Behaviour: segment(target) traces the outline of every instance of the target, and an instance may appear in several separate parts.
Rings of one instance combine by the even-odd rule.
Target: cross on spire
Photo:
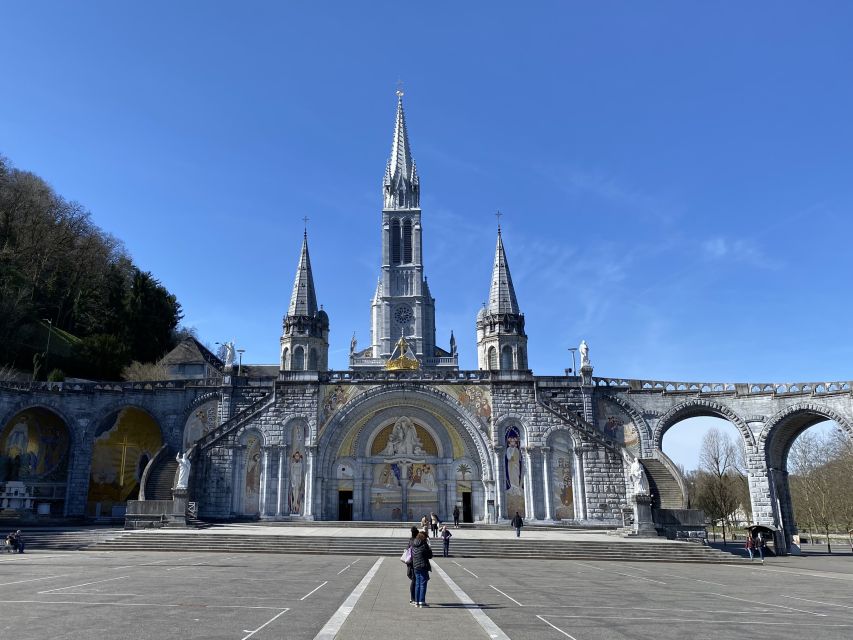
[[[498,225],[498,230],[500,233],[500,227],[501,229],[500,222],[500,218],[505,214],[503,214],[498,210],[495,215],[497,219]]]
[[[403,87],[403,81],[399,78],[397,82],[397,86],[396,95],[401,98],[404,94]]]
[[[302,218],[304,225],[304,235],[307,236],[307,226],[309,219],[309,217],[305,216]]]

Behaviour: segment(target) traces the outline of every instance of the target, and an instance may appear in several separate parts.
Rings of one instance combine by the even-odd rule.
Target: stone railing
[[[709,382],[685,382],[594,377],[593,382],[594,386],[629,390],[671,393],[710,394],[758,395],[763,394],[786,395],[821,395],[839,393],[850,393],[853,388],[853,381],[790,383],[731,383]]]
[[[440,356],[438,357],[419,358],[422,367],[432,367],[445,368],[458,366],[458,356]],[[356,369],[367,368],[384,368],[387,363],[387,359],[383,358],[365,357],[350,357],[350,365]]]
[[[266,404],[274,399],[275,393],[274,387],[272,391],[248,405],[217,427],[211,430],[196,441],[195,446],[199,451],[207,448],[236,428],[255,413],[261,410]]]
[[[586,421],[583,416],[552,400],[537,392],[536,399],[538,403],[559,417],[565,422],[571,424],[575,427],[589,439],[599,443],[613,451],[618,453],[621,449],[621,445],[607,436],[602,432]]]
[[[219,387],[222,383],[221,378],[208,378],[206,379],[195,379],[156,381],[124,382],[34,382],[0,381],[0,389],[29,392],[50,392],[59,393],[63,392],[90,393],[106,391],[113,392],[177,390],[200,387]]]

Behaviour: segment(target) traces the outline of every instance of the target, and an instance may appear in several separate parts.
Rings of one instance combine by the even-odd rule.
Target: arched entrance
[[[46,408],[32,407],[17,413],[0,431],[0,508],[26,514],[62,516],[66,499],[70,434],[64,421],[56,414]]]
[[[147,412],[135,407],[126,407],[103,419],[95,434],[87,503],[87,516],[99,518],[124,517],[127,500],[137,499],[139,491],[139,483],[144,466],[142,460],[150,460],[163,444],[160,426]]]
[[[848,439],[853,439],[853,426],[842,416],[826,407],[811,403],[803,403],[785,409],[770,419],[759,437],[759,446],[763,448],[768,471],[768,476],[772,509],[775,515],[774,525],[780,529],[780,543],[784,543],[785,549],[790,550],[794,537],[799,531],[793,506],[789,469],[789,461],[791,449],[798,437],[812,427],[828,420],[834,421]],[[817,499],[828,499],[828,495]],[[832,462],[826,459],[825,463]]]
[[[486,441],[479,427],[450,396],[435,390],[386,390],[380,388],[354,398],[325,426],[320,435],[316,494],[319,498],[317,515],[325,519],[351,517],[355,520],[393,521],[415,521],[433,512],[442,520],[450,520],[455,505],[471,521],[483,520],[486,513],[486,495],[494,496],[494,478],[488,458]]]

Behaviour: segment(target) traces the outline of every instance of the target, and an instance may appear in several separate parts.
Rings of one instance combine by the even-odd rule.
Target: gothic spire
[[[307,243],[307,230],[303,236],[303,241],[292,292],[287,314],[289,316],[313,316],[317,314],[318,308]]]
[[[518,305],[502,240],[500,226],[498,227],[497,241],[488,308],[486,312],[494,314],[521,314]]]
[[[398,89],[397,94],[398,98],[396,116],[396,121],[392,144],[391,153],[387,166],[383,182],[384,204],[384,209],[419,209],[419,180],[415,163],[413,159],[407,133],[403,103],[403,91]]]

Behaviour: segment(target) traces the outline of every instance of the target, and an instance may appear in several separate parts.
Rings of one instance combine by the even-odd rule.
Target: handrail
[[[147,464],[140,479],[140,490],[138,499],[143,501],[146,500],[145,493],[146,486],[150,475],[156,463],[158,463],[162,457],[164,457],[169,450],[169,446],[165,443],[154,455]]]
[[[248,405],[217,427],[208,432],[196,441],[194,448],[201,450],[207,448],[236,428],[246,419],[261,409],[269,402],[275,398],[275,387],[269,393]]]
[[[653,457],[663,464],[672,475],[678,484],[682,495],[682,508],[687,508],[689,503],[687,488],[682,475],[676,464],[661,450],[653,450]]]

